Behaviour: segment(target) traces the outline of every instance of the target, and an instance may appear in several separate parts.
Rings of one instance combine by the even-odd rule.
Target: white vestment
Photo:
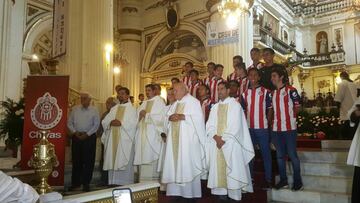
[[[161,146],[159,158],[157,170],[159,172],[161,172],[163,168],[163,164],[165,155],[166,143],[163,141],[162,140]],[[166,119],[164,119],[163,133],[168,134],[168,130],[167,125],[168,127],[169,121]],[[171,108],[174,104],[170,105],[165,106],[164,111],[164,116],[166,116],[170,110]]]
[[[138,125],[135,138],[135,154],[134,165],[140,165],[140,180],[151,180],[158,179],[159,175],[157,172],[158,161],[161,147],[162,139],[160,135],[163,131],[164,121],[164,113],[165,103],[163,99],[159,96],[152,97],[153,98],[143,102],[141,106],[138,109],[138,115],[142,110],[146,110],[146,115],[143,119],[138,122]]]
[[[188,94],[179,101],[176,101],[171,107],[167,115],[167,119],[173,114],[184,114],[186,119],[176,122],[168,122],[168,130],[163,168],[161,182],[167,184],[166,194],[173,196],[181,196],[187,198],[201,197],[201,191],[200,176],[205,173],[205,146],[204,146],[206,138],[205,132],[204,117],[201,108],[200,102],[189,94]]]
[[[104,160],[103,169],[109,171],[109,184],[122,185],[130,184],[134,183],[134,168],[133,164],[134,154],[134,140],[136,128],[137,120],[136,110],[135,109],[130,102],[123,104],[119,104],[115,105],[105,117],[102,122],[104,132],[101,138],[101,140],[104,145]],[[110,126],[111,121],[116,119],[121,122],[122,126]]]
[[[246,120],[242,109],[239,103],[233,98],[228,97],[224,101],[220,101],[212,107],[206,127],[206,131],[208,138],[208,146],[207,155],[209,167],[208,187],[211,188],[212,194],[219,195],[226,195],[235,200],[241,200],[241,192],[253,192],[251,177],[249,169],[249,163],[255,155]],[[216,147],[216,142],[213,138],[214,134],[220,136],[225,143],[220,150]]]
[[[350,148],[347,160],[347,164],[355,166],[360,167],[360,129],[360,125],[358,125],[357,129],[354,135]],[[348,114],[348,118],[350,119],[351,114],[357,109],[356,105],[360,105],[360,96],[355,102],[352,107],[349,111]],[[356,125],[354,123],[350,122],[350,125],[352,126]]]
[[[16,178],[12,178],[12,177],[7,175],[0,170],[0,202],[12,202],[17,203],[15,202],[28,203],[35,203],[39,199],[39,195],[38,194],[32,187],[27,184],[22,183],[21,181]]]

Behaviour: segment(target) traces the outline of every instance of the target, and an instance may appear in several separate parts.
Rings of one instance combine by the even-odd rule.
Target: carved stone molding
[[[220,0],[208,0],[206,3],[206,7],[208,11],[210,11],[212,7],[216,4],[220,2]]]
[[[138,9],[135,7],[123,7],[122,10],[122,12],[126,12],[133,13],[131,12],[138,13]]]

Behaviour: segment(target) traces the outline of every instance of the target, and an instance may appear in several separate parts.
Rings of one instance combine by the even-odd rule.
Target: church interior
[[[270,48],[275,51],[274,62],[286,68],[289,84],[298,91],[301,106],[297,116],[297,152],[301,165],[301,173],[304,190],[294,192],[290,189],[262,189],[264,172],[261,154],[255,145],[253,193],[244,193],[241,201],[228,200],[228,202],[284,202],[339,203],[352,202],[354,166],[346,164],[353,136],[345,136],[340,133],[343,119],[339,117],[340,108],[334,99],[343,80],[341,73],[346,72],[350,81],[360,89],[360,1],[356,0],[64,0],[0,0],[0,106],[0,178],[5,174],[37,189],[39,182],[44,185],[47,178],[38,174],[32,153],[41,152],[44,141],[42,133],[47,133],[47,146],[51,146],[58,158],[54,162],[54,169],[48,173],[51,190],[37,190],[40,196],[39,202],[97,202],[121,202],[114,197],[114,188],[130,188],[133,202],[180,202],[176,199],[166,195],[161,182],[151,180],[141,181],[139,168],[134,166],[135,184],[121,186],[101,184],[103,155],[100,137],[96,138],[96,151],[94,168],[89,191],[72,191],[73,150],[64,115],[70,116],[71,109],[82,102],[84,92],[91,97],[91,104],[101,115],[106,111],[107,98],[117,96],[117,86],[128,88],[133,108],[139,108],[144,101],[138,95],[147,93],[147,84],[160,84],[160,97],[166,100],[173,78],[183,79],[186,63],[191,62],[202,80],[208,76],[208,63],[223,64],[223,78],[233,73],[233,57],[240,54],[246,67],[253,65],[251,50]],[[53,87],[58,96],[56,107],[52,106],[51,113],[59,115],[52,126],[37,120],[37,115],[44,119],[42,112],[37,114],[36,107],[42,104],[31,95]],[[191,202],[225,202],[213,196],[202,179],[202,197]],[[6,132],[4,122],[12,106],[20,121],[14,124]],[[280,180],[276,159],[276,153],[272,145],[273,182]],[[292,165],[286,164],[290,184],[294,182]],[[20,138],[11,144],[10,133]],[[35,77],[49,77],[39,82],[35,81]],[[60,128],[57,122],[63,127],[57,134],[53,129]],[[62,145],[62,150],[58,151],[57,145]],[[49,102],[55,93],[50,93]],[[5,191],[0,185],[0,194]],[[34,101],[28,102],[29,96]]]

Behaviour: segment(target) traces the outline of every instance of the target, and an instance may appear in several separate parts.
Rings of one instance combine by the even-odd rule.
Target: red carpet
[[[307,137],[305,137],[299,136],[297,139],[297,148],[308,148],[321,149],[321,139],[311,139]]]

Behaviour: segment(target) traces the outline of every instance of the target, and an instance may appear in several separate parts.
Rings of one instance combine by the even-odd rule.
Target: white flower
[[[21,114],[20,110],[19,110],[15,112],[15,115],[20,116],[18,115],[22,115]]]
[[[17,104],[14,103],[12,106],[13,107],[17,107]]]
[[[19,110],[20,113],[24,113],[24,110],[22,109]]]
[[[24,116],[21,116],[22,121],[24,118]]]

